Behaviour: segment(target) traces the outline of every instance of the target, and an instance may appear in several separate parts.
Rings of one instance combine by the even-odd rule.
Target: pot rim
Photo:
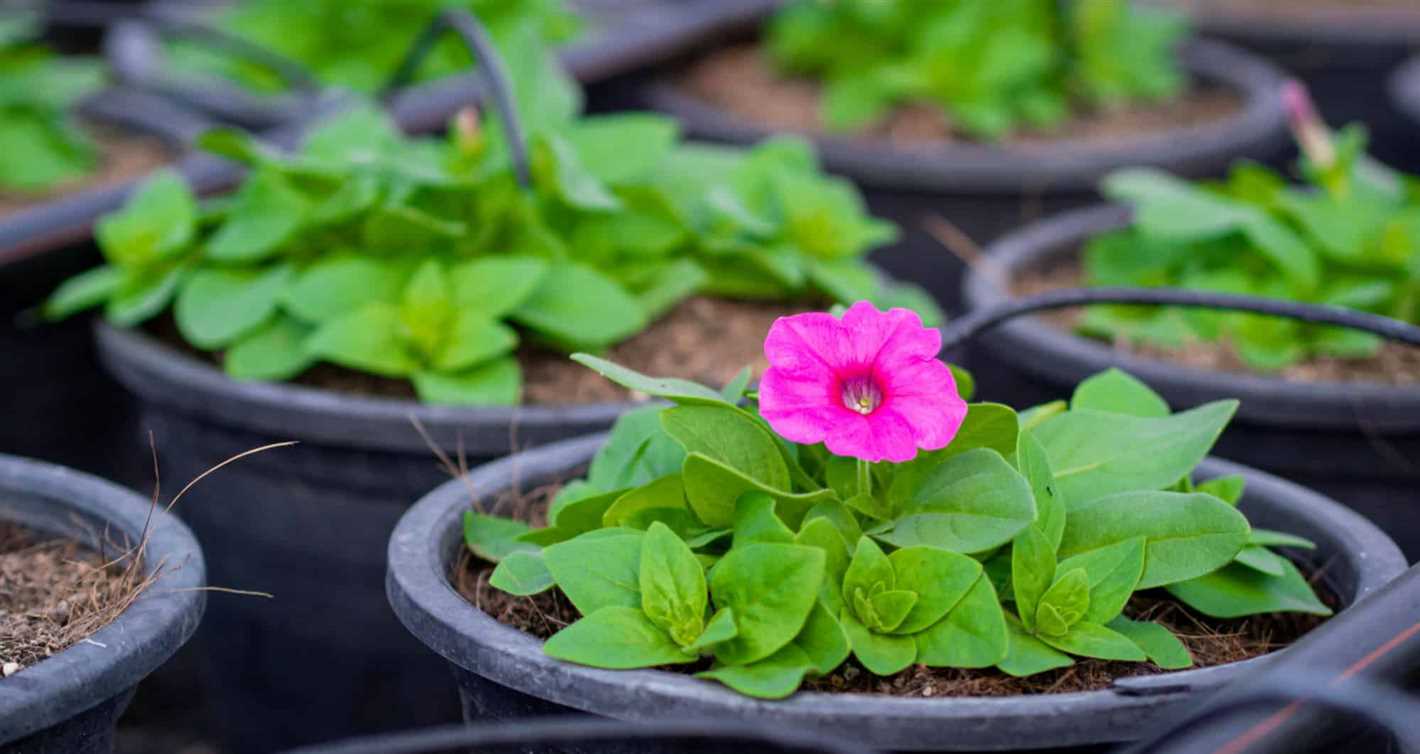
[[[605,441],[605,433],[557,443],[508,457],[474,470],[467,479],[444,483],[407,510],[390,539],[386,585],[391,605],[401,622],[426,645],[452,663],[508,687],[584,711],[629,720],[695,715],[800,724],[887,749],[911,749],[940,744],[941,731],[950,730],[957,736],[951,746],[975,750],[1012,746],[1064,746],[1122,740],[1123,729],[1160,704],[1179,704],[1266,664],[1275,654],[1222,666],[1119,679],[1111,690],[1032,696],[929,699],[802,691],[782,702],[753,699],[690,676],[654,670],[610,671],[565,663],[543,655],[539,639],[496,621],[460,596],[448,581],[449,563],[462,541],[461,515],[469,509],[468,484],[488,496],[514,483],[536,485],[583,465]],[[1310,490],[1237,464],[1209,458],[1204,467],[1207,475],[1244,473],[1252,496],[1275,501],[1276,510],[1300,509],[1356,569],[1356,600],[1379,588],[1407,568],[1402,554],[1384,533],[1356,513]]]
[[[11,521],[93,545],[99,530],[87,531],[72,520],[77,517],[90,526],[101,526],[130,542],[138,542],[147,523],[150,533],[142,567],[149,576],[162,567],[160,578],[113,621],[84,640],[0,682],[0,743],[12,741],[52,727],[132,688],[170,658],[195,633],[206,605],[204,554],[190,530],[170,512],[150,509],[150,504],[139,495],[106,480],[57,465],[0,454],[0,515]]]
[[[141,330],[118,328],[96,318],[94,326],[101,363],[124,387],[146,401],[210,420],[275,437],[294,438],[306,442],[378,451],[429,454],[428,445],[411,423],[416,419],[443,448],[461,448],[474,455],[506,454],[516,438],[554,431],[564,438],[569,427],[578,434],[606,429],[624,412],[649,403],[639,402],[471,407],[424,404],[409,400],[353,395],[287,383],[236,381],[206,362],[162,342]]]
[[[1228,45],[1207,39],[1190,39],[1180,50],[1181,63],[1196,77],[1216,81],[1243,96],[1241,110],[1219,120],[1142,135],[1102,145],[1098,140],[1060,140],[1035,148],[1008,149],[980,143],[933,143],[899,147],[884,141],[828,134],[802,134],[814,143],[825,165],[867,186],[885,189],[907,189],[954,194],[1092,192],[1099,178],[1122,166],[1154,166],[1189,175],[1203,175],[1220,169],[1238,154],[1262,157],[1280,152],[1287,143],[1286,115],[1281,96],[1284,75],[1266,60]],[[685,92],[667,76],[649,83],[645,96],[651,108],[677,116],[693,136],[734,143],[753,143],[773,135],[772,130]]]
[[[1183,11],[1202,33],[1263,42],[1304,44],[1403,45],[1420,42],[1420,14],[1411,9],[1351,7],[1340,1],[1333,7],[1303,9],[1295,15],[1261,13],[1198,0],[1193,0]]]
[[[1116,365],[1161,391],[1173,404],[1184,406],[1222,398],[1240,398],[1239,417],[1249,421],[1299,429],[1333,429],[1387,433],[1420,431],[1420,388],[1372,383],[1294,382],[1272,377],[1216,372],[1114,350],[1109,345],[1048,326],[1035,317],[1022,317],[1003,323],[976,342],[1013,366],[1037,377],[1074,382]],[[1083,240],[1127,225],[1132,214],[1128,207],[1116,204],[1102,204],[1066,212],[1025,226],[991,243],[984,253],[1008,279],[1022,269],[1041,261],[1072,253]],[[968,269],[962,284],[962,295],[969,310],[990,307],[1018,297],[1000,289],[977,269]]]
[[[1387,86],[1389,96],[1396,108],[1408,118],[1413,126],[1420,126],[1420,55],[1414,55],[1397,68],[1388,79]]]

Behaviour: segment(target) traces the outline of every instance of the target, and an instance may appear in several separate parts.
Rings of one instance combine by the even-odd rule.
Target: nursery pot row
[[[1238,416],[1216,446],[1217,454],[1314,488],[1361,512],[1394,538],[1412,561],[1420,557],[1416,488],[1420,471],[1420,390],[1376,384],[1303,383],[1256,375],[1211,372],[1113,350],[1108,344],[1078,336],[1031,318],[1006,322],[973,345],[968,359],[985,397],[1021,406],[1065,396],[1081,378],[1115,365],[1144,380],[1174,406],[1190,406],[1225,397],[1241,399]],[[1009,300],[1013,294],[1000,288],[1022,274],[1077,254],[1089,238],[1127,226],[1131,212],[1118,206],[1100,206],[1068,213],[1027,227],[998,241],[988,249],[989,268],[1007,282],[1000,284],[986,271],[970,271],[964,281],[963,296],[971,308],[986,308]]]
[[[1106,174],[1125,166],[1155,166],[1183,176],[1201,177],[1218,174],[1239,157],[1266,160],[1279,154],[1287,142],[1286,119],[1280,96],[1283,76],[1266,61],[1222,44],[1196,39],[1181,50],[1182,63],[1197,85],[1217,87],[1238,96],[1237,111],[1213,121],[1111,140],[1058,140],[1043,144],[998,146],[968,142],[896,144],[874,138],[811,134],[825,168],[850,178],[861,187],[871,211],[902,226],[902,239],[877,253],[875,260],[892,274],[924,285],[951,314],[964,310],[959,287],[966,265],[957,254],[971,254],[970,240],[985,243],[1025,221],[1096,201],[1095,186]],[[650,107],[675,115],[692,136],[736,143],[753,143],[773,135],[772,129],[698,97],[673,79],[651,81],[642,97]],[[944,247],[941,230],[930,225],[932,216],[941,217],[969,238],[965,243],[948,239],[957,249]]]
[[[108,482],[60,466],[0,455],[0,523],[20,526],[43,539],[68,539],[110,557],[145,541],[140,566],[142,576],[156,579],[143,593],[110,623],[82,641],[0,680],[0,752],[7,754],[111,754],[115,724],[141,681],[165,662],[191,637],[202,617],[206,600],[203,553],[189,530],[170,513],[153,509],[148,500]]]
[[[604,440],[594,435],[527,451],[477,469],[465,480],[446,483],[422,499],[402,518],[389,544],[388,596],[404,626],[453,667],[467,720],[504,719],[531,715],[578,712],[625,720],[700,718],[810,729],[830,737],[885,750],[987,751],[1095,747],[1150,736],[1159,724],[1186,709],[1223,684],[1267,667],[1271,656],[1203,669],[1117,679],[1111,688],[1097,691],[1010,697],[920,698],[802,692],[784,701],[759,701],[684,675],[655,670],[609,671],[568,664],[543,655],[540,641],[485,614],[457,592],[449,580],[463,550],[462,514],[471,507],[470,488],[486,505],[509,490],[524,490],[577,477]],[[1403,557],[1384,533],[1355,513],[1318,494],[1276,477],[1212,458],[1199,467],[1202,477],[1241,473],[1248,485],[1241,507],[1254,523],[1315,539],[1314,565],[1327,564],[1323,578],[1346,607],[1387,583],[1405,568]]]

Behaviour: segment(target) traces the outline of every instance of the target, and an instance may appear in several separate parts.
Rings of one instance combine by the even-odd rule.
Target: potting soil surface
[[[141,177],[171,160],[171,154],[157,138],[129,135],[115,128],[90,128],[92,136],[98,147],[99,161],[93,173],[38,192],[25,192],[0,188],[0,218],[23,211],[72,193],[91,188],[106,186]]]

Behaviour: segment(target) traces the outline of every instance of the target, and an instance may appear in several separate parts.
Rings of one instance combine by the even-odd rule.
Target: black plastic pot
[[[1261,376],[1211,372],[1121,352],[1103,343],[1060,330],[1035,319],[1021,319],[1003,324],[973,346],[968,359],[983,397],[1023,405],[1065,397],[1080,379],[1113,365],[1125,369],[1159,391],[1173,407],[1184,408],[1228,396],[1242,400],[1238,414],[1215,448],[1219,455],[1268,471],[1319,490],[1366,515],[1394,538],[1412,561],[1420,557],[1420,492],[1420,389],[1369,384],[1299,383]],[[1101,206],[1068,213],[1027,227],[996,242],[986,256],[1006,278],[1042,264],[1076,254],[1086,239],[1127,225],[1130,211],[1118,206]],[[1011,296],[975,270],[964,279],[963,298],[973,310],[999,304]]]
[[[1262,12],[1230,7],[1232,0],[1163,0],[1166,4],[1187,6],[1196,29],[1209,36],[1220,38],[1261,55],[1302,80],[1308,86],[1324,117],[1335,126],[1358,121],[1367,125],[1372,137],[1372,153],[1384,162],[1412,169],[1420,168],[1420,152],[1416,151],[1413,127],[1407,125],[1385,95],[1386,79],[1408,56],[1420,50],[1420,7],[1370,7],[1345,0],[1335,0],[1329,8],[1305,7],[1283,9],[1286,3]]]
[[[46,535],[74,540],[106,553],[119,554],[104,542],[130,547],[148,537],[142,568],[159,579],[114,621],[80,643],[0,681],[0,754],[110,754],[115,726],[138,683],[169,659],[192,635],[202,617],[206,599],[204,555],[189,530],[173,516],[160,510],[152,511],[148,501],[111,483],[59,466],[0,455],[0,519]]]
[[[870,754],[868,750],[843,741],[781,726],[751,726],[716,720],[668,720],[649,723],[631,723],[572,717],[521,720],[499,725],[455,726],[301,748],[287,754],[434,754],[438,752],[468,751],[474,746],[478,752],[527,751],[531,748],[574,746],[594,754],[672,752],[679,754],[737,754],[747,751],[763,754]]]
[[[164,478],[188,478],[236,453],[272,441],[299,440],[299,445],[258,455],[222,471],[222,484],[195,489],[184,501],[180,512],[208,551],[214,584],[273,593],[271,601],[214,594],[201,642],[207,658],[205,681],[219,733],[232,753],[269,752],[303,744],[458,720],[457,706],[442,662],[425,651],[389,613],[383,593],[387,540],[397,520],[412,501],[447,477],[410,419],[417,419],[442,450],[455,458],[461,449],[473,464],[518,448],[604,429],[630,404],[466,408],[425,406],[408,401],[355,397],[300,386],[232,381],[217,369],[139,332],[97,325],[99,357],[120,383],[139,398],[142,430],[153,432],[162,456]]]
[[[1393,106],[1405,117],[1405,128],[1410,138],[1406,144],[1409,151],[1406,163],[1412,166],[1420,165],[1420,139],[1416,139],[1415,135],[1420,132],[1420,56],[1416,56],[1395,71],[1389,81],[1389,96]]]
[[[1420,744],[1420,731],[1412,717],[1420,700],[1402,691],[1407,682],[1413,689],[1420,680],[1420,618],[1415,611],[1420,602],[1420,567],[1415,567],[1301,639],[1259,676],[1242,679],[1159,732],[1159,737],[1132,754],[1190,754],[1249,743],[1247,754],[1323,754],[1347,748],[1351,751],[1415,751]],[[1355,724],[1358,718],[1373,722],[1369,730]],[[1406,736],[1409,741],[1391,741]]]
[[[285,68],[292,91],[273,95],[256,95],[227,80],[175,72],[166,64],[159,24],[176,33],[185,33],[179,24],[204,21],[212,7],[188,6],[174,0],[151,1],[146,20],[137,19],[115,26],[106,44],[110,60],[121,79],[134,86],[164,94],[228,122],[262,130],[304,119],[314,102],[327,102],[338,94],[323,90],[295,65],[260,48],[233,51],[250,59],[266,59],[273,70]],[[696,43],[741,27],[770,10],[778,0],[717,0],[713,2],[684,2],[677,0],[576,0],[572,4],[586,21],[585,35],[562,49],[563,64],[583,83],[592,83],[655,64]],[[471,73],[402,88],[389,101],[402,127],[415,132],[441,129],[456,110],[466,105],[481,88],[481,74]]]
[[[600,434],[521,453],[477,469],[463,482],[442,485],[404,515],[389,544],[388,596],[395,612],[412,633],[453,666],[469,721],[574,711],[627,720],[709,718],[763,725],[796,725],[879,749],[956,751],[1017,750],[1095,746],[1143,737],[1156,724],[1194,704],[1225,682],[1266,667],[1271,657],[1203,669],[1119,679],[1109,691],[999,698],[927,699],[805,692],[778,703],[747,698],[714,684],[663,671],[608,671],[567,664],[543,655],[538,639],[498,622],[473,606],[450,585],[450,574],[463,548],[461,516],[470,506],[469,489],[490,502],[511,488],[527,489],[576,476],[606,438]],[[1203,477],[1242,472],[1248,479],[1243,508],[1257,525],[1285,530],[1317,541],[1316,564],[1327,563],[1323,577],[1346,606],[1377,589],[1404,570],[1404,559],[1390,539],[1366,520],[1334,502],[1294,484],[1230,463],[1208,459],[1201,468]]]
[[[1111,171],[1128,166],[1154,165],[1185,176],[1217,175],[1239,157],[1266,160],[1278,154],[1288,142],[1279,73],[1265,61],[1215,42],[1193,41],[1182,50],[1182,60],[1195,79],[1235,91],[1244,101],[1238,113],[1219,121],[1109,143],[1062,141],[1039,147],[1006,148],[970,143],[934,144],[911,148],[858,138],[816,134],[813,138],[825,167],[853,179],[864,191],[870,210],[903,226],[901,241],[879,252],[874,260],[895,275],[925,285],[951,314],[962,310],[959,292],[964,263],[928,232],[923,220],[932,214],[944,218],[976,242],[984,243],[1027,220],[1097,201],[1096,183]],[[772,135],[768,129],[693,96],[667,78],[650,83],[643,96],[647,106],[676,115],[694,137],[750,144]]]

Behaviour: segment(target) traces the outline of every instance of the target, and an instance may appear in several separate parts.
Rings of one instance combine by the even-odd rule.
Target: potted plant
[[[1374,151],[1380,159],[1413,169],[1418,166],[1411,146],[1411,132],[1385,93],[1386,79],[1420,45],[1420,9],[1406,0],[1378,0],[1361,4],[1344,0],[1310,0],[1304,3],[1287,3],[1268,0],[1152,0],[1156,4],[1183,10],[1199,32],[1230,42],[1264,57],[1301,79],[1314,92],[1323,110],[1342,123],[1363,122],[1372,130]]]
[[[742,0],[688,5],[649,0],[611,5],[545,0],[512,3],[499,0],[366,4],[356,8],[339,2],[286,3],[275,0],[244,0],[216,8],[191,8],[175,2],[152,2],[145,17],[116,27],[108,49],[124,81],[177,98],[227,121],[260,129],[305,118],[313,103],[328,99],[333,90],[389,95],[398,119],[408,131],[437,130],[478,85],[477,75],[466,74],[468,52],[437,37],[440,24],[452,14],[469,14],[481,20],[500,49],[508,50],[531,43],[560,45],[565,63],[584,81],[602,80],[654,62],[687,43],[738,25],[771,6],[775,0]]]
[[[1162,398],[1122,371],[1107,371],[1080,383],[1071,399],[1017,412],[1002,404],[966,402],[949,367],[936,359],[942,338],[910,312],[858,302],[841,315],[809,313],[778,319],[763,342],[769,365],[755,392],[652,378],[590,356],[573,357],[621,384],[651,392],[675,405],[627,414],[611,432],[535,450],[492,464],[432,493],[405,514],[390,543],[389,599],[408,629],[454,665],[469,717],[562,708],[635,721],[672,713],[728,720],[795,724],[883,750],[1028,750],[1130,741],[1217,685],[1260,665],[1262,656],[1332,613],[1318,589],[1342,609],[1404,570],[1403,558],[1379,530],[1343,507],[1277,478],[1204,457],[1238,406],[1225,400],[1172,414]],[[1270,639],[1238,653],[1236,641],[1261,628]],[[1348,564],[1320,574],[1321,562]]]
[[[1105,182],[1105,193],[1133,207],[1100,207],[1064,215],[1009,236],[993,246],[982,269],[968,276],[963,293],[973,307],[987,307],[1029,291],[1077,285],[1146,285],[1238,293],[1363,310],[1410,322],[1417,321],[1414,267],[1420,251],[1411,181],[1365,155],[1363,133],[1352,129],[1334,138],[1312,111],[1301,89],[1291,89],[1305,184],[1298,186],[1255,164],[1238,164],[1226,181],[1194,185],[1158,172],[1124,171]],[[1093,307],[1083,313],[1008,324],[973,353],[972,364],[999,395],[1048,394],[1108,364],[1119,364],[1154,384],[1173,404],[1190,405],[1222,396],[1243,397],[1238,423],[1220,440],[1219,454],[1307,483],[1364,512],[1401,543],[1411,559],[1420,554],[1420,541],[1409,512],[1417,470],[1410,461],[1420,449],[1420,401],[1413,386],[1420,373],[1415,348],[1363,334],[1247,314],[1185,313],[1177,309]]]
[[[677,114],[694,136],[747,142],[784,129],[811,134],[828,169],[848,175],[865,188],[870,207],[906,227],[903,242],[881,256],[885,269],[925,283],[950,312],[960,311],[959,284],[963,262],[976,256],[972,238],[982,243],[1034,216],[1091,202],[1095,182],[1110,170],[1129,165],[1155,165],[1191,175],[1212,175],[1237,156],[1268,158],[1283,144],[1284,118],[1275,87],[1281,82],[1272,66],[1236,50],[1201,41],[1182,42],[1186,29],[1175,17],[1120,1],[1077,3],[1023,0],[1000,9],[990,2],[939,3],[791,2],[769,20],[759,41],[712,51],[649,86],[644,97],[654,108]]]
[[[137,685],[169,659],[193,634],[204,612],[206,579],[202,552],[189,530],[172,515],[131,492],[110,483],[65,468],[9,456],[0,457],[0,643],[0,750],[9,754],[40,752],[111,753],[115,723],[127,705]]]
[[[852,185],[820,174],[806,145],[785,139],[744,150],[681,143],[672,121],[649,113],[580,117],[578,89],[528,50],[506,63],[511,90],[495,122],[464,112],[444,139],[404,137],[373,107],[348,112],[313,131],[300,152],[284,156],[235,131],[215,131],[202,143],[253,167],[236,193],[202,207],[172,175],[156,176],[123,210],[101,221],[96,237],[109,262],[62,285],[46,307],[52,317],[103,305],[107,322],[97,330],[102,359],[143,404],[143,425],[155,431],[177,473],[199,469],[257,437],[300,440],[300,447],[233,471],[226,486],[194,495],[184,513],[204,542],[223,584],[278,593],[277,602],[213,601],[215,695],[238,749],[269,750],[351,734],[447,720],[454,708],[428,704],[413,690],[430,688],[444,671],[404,633],[383,606],[383,542],[408,503],[444,476],[433,454],[444,454],[450,468],[525,446],[602,429],[644,397],[569,372],[558,351],[608,349],[642,364],[667,363],[686,376],[728,380],[752,353],[730,333],[761,328],[776,316],[820,303],[872,295],[934,309],[922,292],[884,279],[862,257],[894,229],[866,214]],[[377,695],[389,695],[380,714],[368,710]]]

